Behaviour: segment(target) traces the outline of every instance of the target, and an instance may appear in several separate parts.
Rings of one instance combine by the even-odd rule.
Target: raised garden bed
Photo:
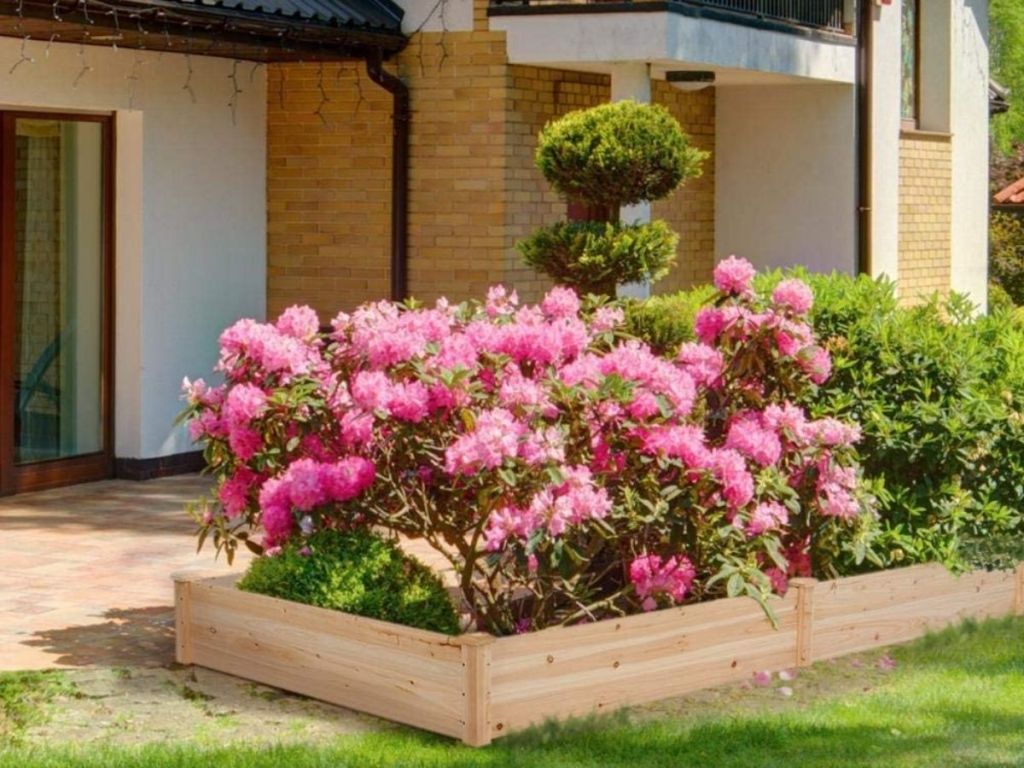
[[[176,575],[176,659],[181,664],[195,664],[457,738],[475,747],[541,720],[608,711],[749,677],[757,670],[785,668],[910,640],[957,621],[1024,613],[1024,564],[1014,572],[976,572],[956,577],[934,564],[829,581],[795,579],[787,596],[774,603],[779,628],[773,628],[758,605],[746,598],[727,599],[595,623],[498,638],[483,634],[448,636],[243,592],[235,588],[236,576],[205,578]]]

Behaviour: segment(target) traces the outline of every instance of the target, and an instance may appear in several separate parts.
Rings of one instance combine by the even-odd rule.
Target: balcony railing
[[[492,7],[506,9],[514,7],[539,9],[554,6],[580,5],[584,6],[613,5],[619,8],[633,4],[639,5],[650,2],[699,8],[719,9],[742,18],[795,25],[837,32],[844,32],[844,0],[491,0]]]

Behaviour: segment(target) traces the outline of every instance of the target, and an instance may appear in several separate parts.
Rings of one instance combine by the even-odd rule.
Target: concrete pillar
[[[613,65],[611,73],[611,102],[631,100],[648,105],[651,101],[650,65],[645,62],[625,62]],[[635,205],[622,207],[619,218],[625,223],[647,223],[651,221],[651,204],[645,201]],[[647,298],[651,292],[650,283],[631,283],[619,287],[617,295],[641,298]]]
[[[901,112],[901,8],[899,1],[891,5],[874,8],[873,90],[870,108],[872,115],[871,195],[872,203],[870,235],[871,239],[871,276],[887,275],[893,279],[898,277],[898,237]]]
[[[958,0],[953,4],[951,86],[952,180],[953,184],[951,234],[952,255],[951,274],[951,289],[968,294],[973,302],[983,308],[987,306],[989,193],[988,184],[989,146],[989,124],[987,90],[988,80],[988,3],[984,0]]]

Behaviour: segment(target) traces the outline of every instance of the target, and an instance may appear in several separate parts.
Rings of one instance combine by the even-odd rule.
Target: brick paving
[[[197,555],[192,523],[184,511],[186,503],[199,497],[209,488],[206,478],[190,475],[141,482],[107,481],[0,499],[0,670],[93,666],[161,666],[173,662],[173,608],[171,572],[187,569],[226,573],[228,567],[222,558],[215,562],[211,544]],[[240,569],[244,555],[233,566]]]

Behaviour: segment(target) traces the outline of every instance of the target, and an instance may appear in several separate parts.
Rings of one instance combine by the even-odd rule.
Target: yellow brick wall
[[[904,135],[900,141],[898,286],[902,299],[909,304],[935,292],[948,293],[950,286],[951,246],[951,145],[948,136]]]
[[[502,32],[420,33],[390,67],[409,85],[411,100],[409,223],[409,293],[426,302],[444,294],[453,300],[482,295],[488,286],[501,281],[516,288],[524,300],[536,300],[549,283],[524,265],[514,244],[537,227],[565,217],[565,204],[552,192],[533,163],[537,134],[547,121],[566,112],[608,101],[609,80],[601,75],[507,65]],[[311,303],[325,320],[364,301],[387,297],[389,288],[390,231],[391,95],[369,80],[361,63],[324,66],[313,63],[270,66],[268,88],[268,310],[273,315],[294,302]],[[680,268],[660,286],[672,290],[708,277],[712,265],[714,184],[712,163],[706,164],[706,176],[655,207],[655,216],[666,218],[681,233]],[[654,99],[668,106],[699,145],[710,150],[714,143],[714,90],[685,93],[656,82]]]
[[[504,33],[477,32],[420,34],[399,57],[398,73],[410,88],[412,109],[410,161],[409,235],[409,291],[414,296],[427,302],[444,295],[455,301],[482,294],[489,285],[503,281],[503,258],[506,248],[504,182],[506,161],[504,157],[507,81]]]
[[[656,284],[654,288],[657,293],[671,293],[710,280],[714,265],[715,178],[714,173],[715,129],[715,89],[708,88],[697,91],[683,91],[664,81],[653,81],[652,86],[652,101],[666,106],[690,137],[694,146],[711,153],[703,164],[701,177],[684,183],[672,196],[652,205],[652,218],[665,220],[680,236],[676,266],[670,274]]]
[[[272,315],[296,301],[312,304],[325,319],[337,311],[389,295],[390,228],[391,95],[368,78],[362,63],[325,66],[312,63],[269,66],[268,102],[268,312]],[[417,34],[397,60],[386,65],[409,85],[411,106],[409,221],[409,293],[426,301],[444,294],[455,300],[481,294],[488,285],[502,281],[506,238],[504,226],[504,128],[507,75],[503,34],[483,32]]]
[[[362,64],[348,63],[321,68],[315,64],[271,65],[268,72],[267,161],[268,311],[272,317],[293,303],[308,303],[318,310],[324,323],[342,308],[348,309],[368,299],[389,296],[391,97],[369,79]],[[320,82],[329,101],[321,103]],[[323,119],[315,114],[319,105]]]

